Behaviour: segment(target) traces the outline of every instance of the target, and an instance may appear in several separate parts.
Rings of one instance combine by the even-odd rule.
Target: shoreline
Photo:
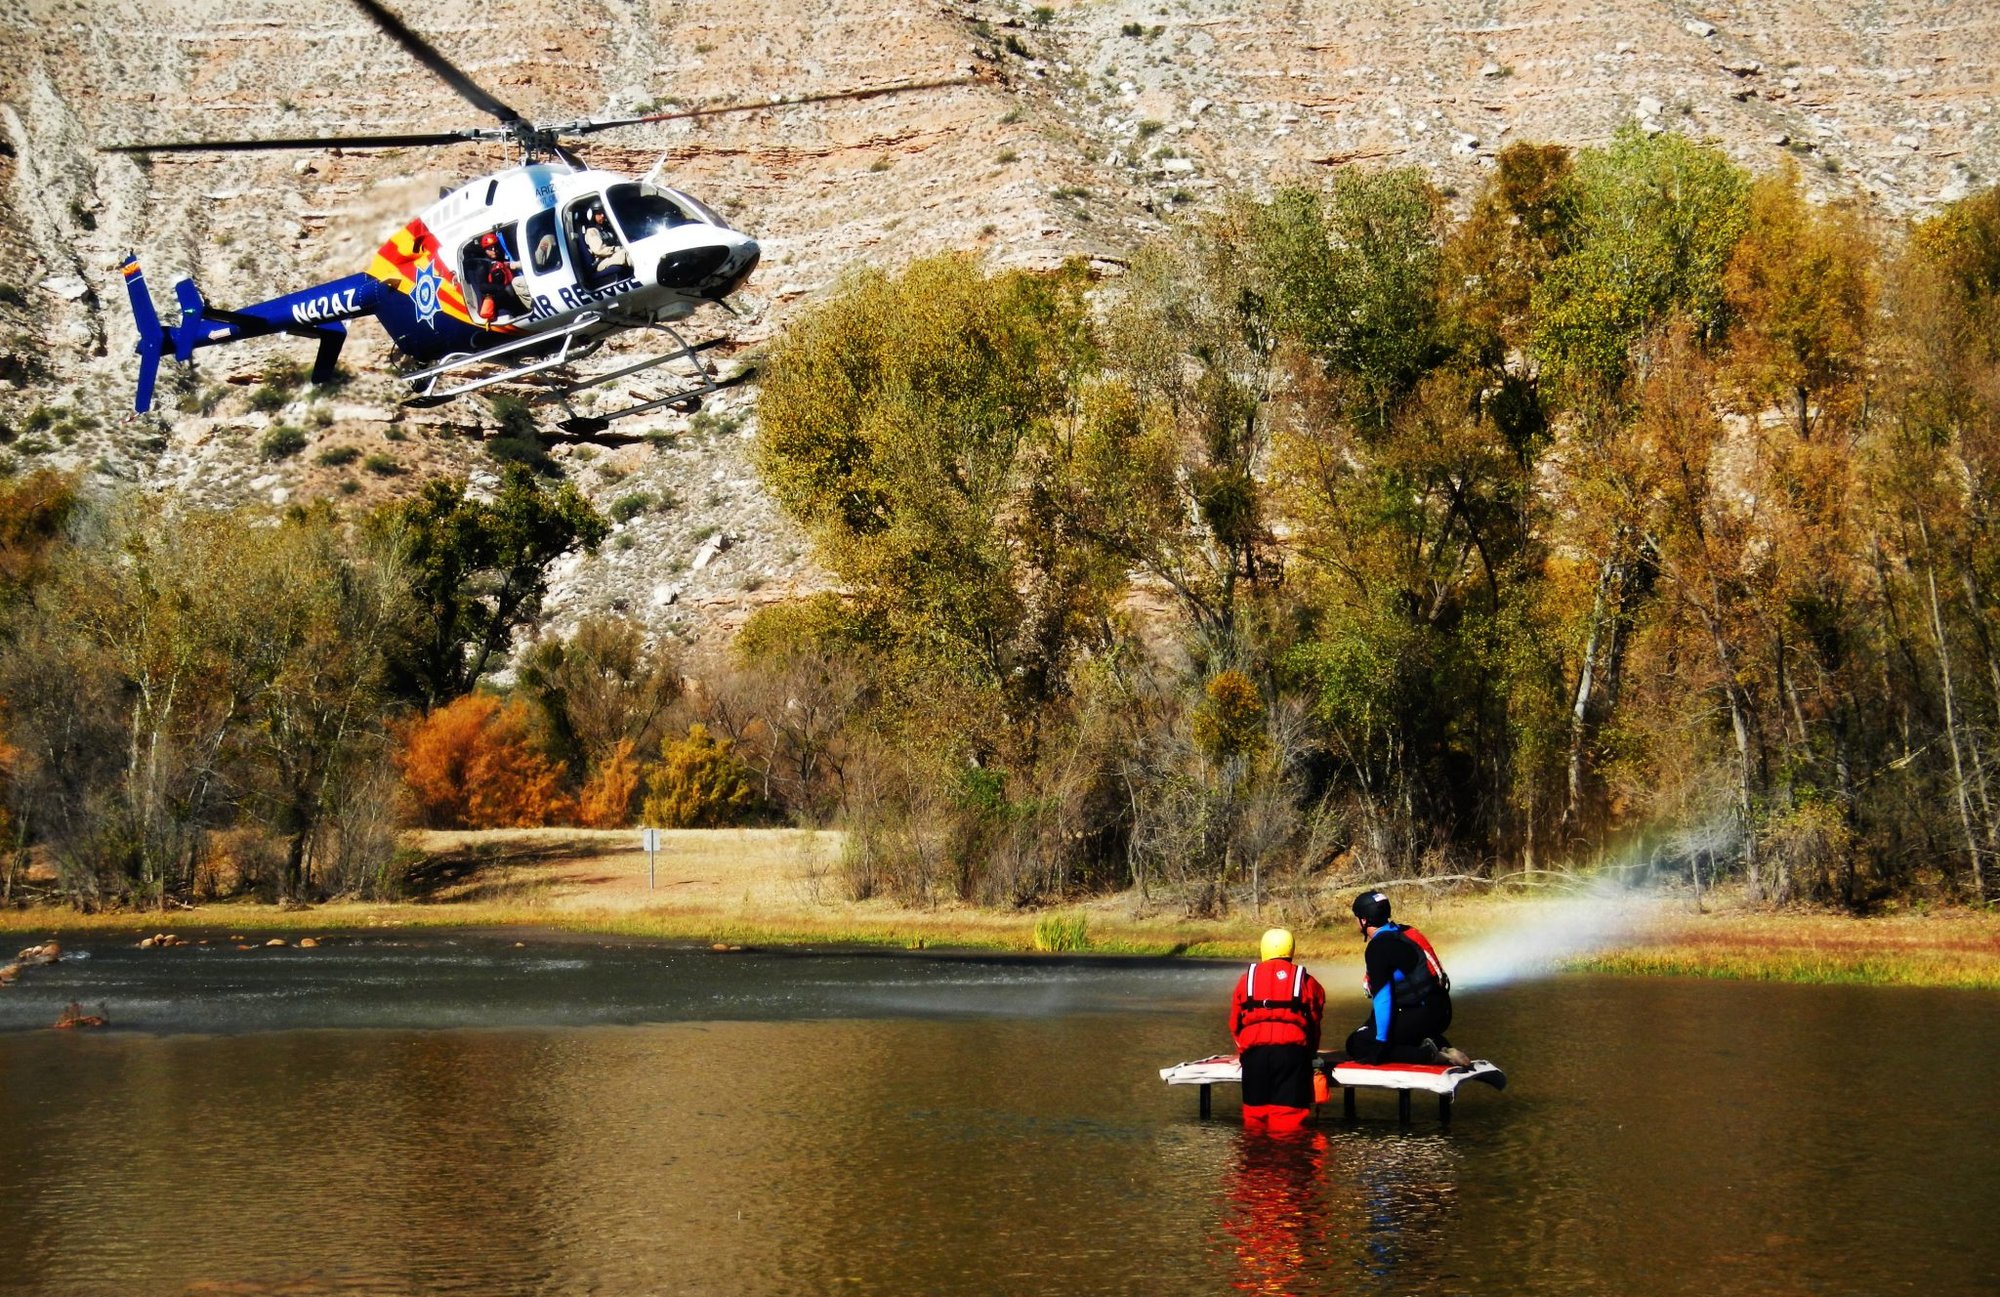
[[[1059,951],[1036,945],[1035,914],[964,908],[886,912],[873,916],[750,916],[668,909],[627,911],[504,906],[478,903],[330,903],[296,910],[237,900],[172,911],[108,911],[87,914],[66,908],[37,907],[0,911],[0,934],[23,941],[123,938],[133,943],[159,932],[218,941],[228,936],[361,936],[460,930],[494,935],[601,936],[665,943],[761,948],[837,947],[952,952],[1229,960],[1252,959],[1264,922],[1245,915],[1200,922],[1162,914],[1137,919],[1102,901],[1050,913],[1088,918],[1084,944]],[[1638,929],[1601,946],[1554,959],[1556,970],[1631,976],[2000,990],[2000,916],[1969,910],[1862,918],[1816,911],[1765,911],[1741,907],[1674,913],[1657,903]],[[1505,898],[1461,898],[1413,911],[1409,919],[1435,938],[1448,961],[1509,921],[1561,903]],[[1317,965],[1359,959],[1359,945],[1344,924],[1297,927],[1303,961]]]
[[[1296,929],[1303,962],[1333,966],[1359,960],[1359,942],[1345,914],[1345,892],[1275,893],[1260,918],[1246,910],[1199,921],[1133,891],[1035,911],[944,905],[926,908],[840,898],[832,867],[839,839],[829,832],[765,830],[666,831],[651,873],[631,831],[526,830],[409,835],[436,874],[424,899],[368,904],[341,900],[295,910],[243,899],[168,910],[79,911],[54,905],[0,910],[0,931],[8,941],[118,937],[135,942],[154,933],[279,936],[456,929],[603,936],[694,944],[791,948],[816,946],[1237,960],[1253,957],[1261,930],[1277,924]],[[1398,916],[1435,939],[1449,966],[1502,949],[1515,956],[1557,941],[1569,952],[1549,961],[1556,969],[1630,975],[2000,990],[2000,911],[1967,908],[1858,917],[1830,911],[1763,909],[1723,891],[1697,913],[1685,894],[1629,894],[1614,901],[1551,893],[1433,896],[1415,887],[1394,889]],[[1579,943],[1573,933],[1604,930],[1602,940]]]

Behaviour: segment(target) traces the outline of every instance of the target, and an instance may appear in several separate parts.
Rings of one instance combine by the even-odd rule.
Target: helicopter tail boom
[[[311,380],[319,385],[331,381],[346,332],[342,320],[375,314],[383,285],[367,274],[357,274],[238,309],[224,309],[211,306],[191,279],[183,278],[174,285],[181,320],[171,327],[160,322],[137,259],[129,254],[122,267],[139,335],[136,351],[142,360],[134,410],[142,414],[150,409],[160,362],[170,349],[177,362],[189,363],[198,348],[282,333],[317,339],[319,343]]]

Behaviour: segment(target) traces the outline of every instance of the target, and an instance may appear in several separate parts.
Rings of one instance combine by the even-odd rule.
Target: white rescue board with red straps
[[[1328,1076],[1331,1084],[1339,1087],[1423,1091],[1443,1095],[1455,1095],[1458,1086],[1469,1081],[1488,1085],[1497,1090],[1506,1088],[1506,1074],[1488,1060],[1475,1060],[1464,1068],[1442,1064],[1365,1064],[1342,1060],[1332,1063]],[[1160,1069],[1160,1077],[1169,1085],[1206,1085],[1241,1082],[1240,1064],[1237,1055],[1216,1055]]]

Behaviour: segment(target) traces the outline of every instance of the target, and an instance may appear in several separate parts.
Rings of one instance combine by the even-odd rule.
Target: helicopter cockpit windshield
[[[667,190],[667,195],[682,206],[698,219],[722,229],[734,229],[714,209],[690,195],[680,191]]]
[[[612,185],[606,191],[606,197],[618,226],[629,240],[639,240],[700,218],[691,215],[667,195],[649,186],[628,183]]]

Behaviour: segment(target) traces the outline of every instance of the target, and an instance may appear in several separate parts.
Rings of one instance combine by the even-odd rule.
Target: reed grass
[[[1706,945],[1646,947],[1605,952],[1573,960],[1565,966],[1575,971],[1639,975],[1770,981],[1805,984],[1842,984],[2000,990],[2000,954],[1944,950],[1887,949],[1879,951],[1800,949],[1783,950],[1729,949]]]
[[[1049,914],[1037,919],[1033,929],[1033,943],[1036,950],[1046,952],[1067,952],[1082,951],[1089,948],[1088,917],[1081,914]]]

